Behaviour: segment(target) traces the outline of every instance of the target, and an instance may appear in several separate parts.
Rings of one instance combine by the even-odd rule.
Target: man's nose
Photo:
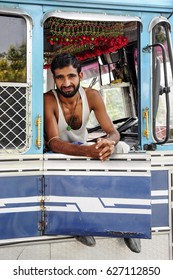
[[[64,78],[63,85],[63,86],[67,87],[70,86],[70,80],[68,78]]]

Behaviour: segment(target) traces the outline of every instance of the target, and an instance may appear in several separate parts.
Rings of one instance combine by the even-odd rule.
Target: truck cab
[[[135,1],[121,5],[99,2],[102,8],[98,11],[91,0],[91,7],[87,3],[76,12],[77,1],[73,3],[70,9],[53,0],[49,4],[44,1],[16,1],[17,7],[8,1],[0,1],[0,26],[6,25],[6,29],[1,29],[0,34],[3,41],[0,47],[0,157],[0,241],[3,246],[13,243],[36,241],[42,244],[51,240],[52,244],[64,242],[65,246],[75,251],[75,243],[74,236],[92,235],[105,244],[115,244],[123,249],[119,256],[113,251],[110,258],[134,258],[133,253],[125,251],[120,239],[125,238],[141,238],[143,251],[138,258],[145,259],[172,259],[172,194],[173,122],[172,96],[173,88],[173,61],[171,28],[173,23],[171,5],[168,0],[165,6],[161,3],[153,6],[147,3],[145,9],[141,4],[137,5]],[[110,118],[120,134],[121,139],[131,147],[128,153],[114,154],[103,163],[93,159],[49,152],[46,148],[44,138],[44,126],[43,95],[47,90],[56,89],[50,68],[51,62],[56,54],[64,52],[74,53],[81,61],[83,75],[82,86],[97,89],[103,99]],[[88,123],[88,143],[106,135],[92,113]],[[160,249],[159,254],[148,250],[148,243],[153,248],[163,242],[164,250]],[[96,247],[95,255],[89,254],[89,258],[99,257]]]

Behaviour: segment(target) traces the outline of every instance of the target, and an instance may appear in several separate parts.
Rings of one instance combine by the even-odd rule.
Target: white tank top
[[[90,112],[88,102],[85,91],[81,86],[79,89],[79,91],[82,101],[82,124],[80,128],[76,130],[72,129],[69,131],[66,129],[68,125],[66,121],[61,107],[58,99],[57,94],[55,90],[52,90],[57,102],[59,114],[58,121],[58,126],[60,139],[64,141],[79,143],[81,144],[86,142],[88,137],[88,134],[86,126],[89,118]]]

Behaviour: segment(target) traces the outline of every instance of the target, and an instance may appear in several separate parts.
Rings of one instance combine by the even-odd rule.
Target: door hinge
[[[40,221],[38,223],[38,229],[43,235],[43,233],[45,229],[45,207],[44,196],[41,196],[40,199],[40,212],[41,216],[40,217]]]
[[[40,213],[40,217],[38,223],[38,231],[40,231],[42,235],[43,234],[46,226],[45,217],[46,213],[45,215],[45,180],[44,176],[41,176],[40,179],[40,196],[39,201]]]

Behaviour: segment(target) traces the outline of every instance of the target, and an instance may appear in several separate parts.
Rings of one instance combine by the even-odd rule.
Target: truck
[[[173,250],[173,108],[173,52],[172,46],[173,6],[172,0],[147,1],[143,3],[137,0],[87,0],[83,2],[76,0],[12,0],[0,0],[0,35],[1,39],[0,48],[0,259],[36,259],[40,260],[59,259],[74,259],[153,260],[172,260]],[[99,91],[105,103],[109,115],[120,134],[122,140],[130,146],[130,152],[121,154],[113,153],[111,157],[104,162],[91,158],[72,156],[46,151],[44,139],[44,104],[43,97],[45,92],[56,87],[50,68],[53,57],[58,54],[67,52],[75,54],[82,64],[83,79],[80,84],[84,87],[90,87]],[[89,135],[88,142],[92,142],[105,135],[92,113],[87,126]],[[141,238],[142,249],[140,254],[132,253],[125,245],[123,238]],[[92,248],[87,247],[76,241],[75,236],[95,236],[96,246]]]

